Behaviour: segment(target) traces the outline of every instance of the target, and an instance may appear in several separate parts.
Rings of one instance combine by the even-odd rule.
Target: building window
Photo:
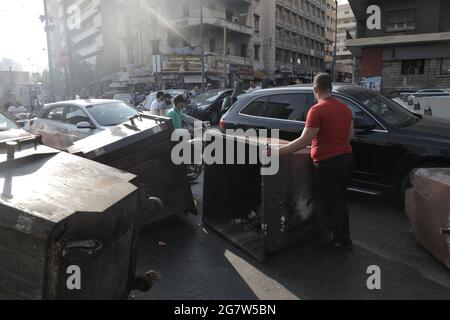
[[[190,10],[189,5],[188,3],[184,3],[182,6],[182,17],[184,18],[188,18],[190,14]]]
[[[401,74],[404,75],[415,75],[424,74],[424,70],[425,60],[405,60],[403,61],[402,62],[402,67]]]
[[[134,56],[134,49],[132,45],[128,45],[127,48],[128,63],[132,65],[134,65],[135,61]]]
[[[258,15],[254,15],[255,31],[257,33],[261,32],[260,31],[260,16]]]
[[[409,9],[407,10],[400,10],[392,11],[388,12],[388,18],[386,30],[388,32],[392,32],[411,31],[416,30],[416,9]]]
[[[259,61],[260,59],[260,47],[259,45],[255,45],[254,48],[255,57],[254,57],[256,61]]]
[[[242,44],[241,47],[241,57],[242,57],[246,58],[247,56],[247,44]]]
[[[441,60],[441,74],[444,75],[450,75],[450,58],[446,58]]]
[[[216,53],[216,40],[212,38],[211,40],[210,38],[210,51],[214,53],[215,51]]]

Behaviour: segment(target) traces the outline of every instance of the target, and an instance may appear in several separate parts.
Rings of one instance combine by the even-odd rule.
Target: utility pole
[[[337,60],[337,42],[338,24],[338,0],[335,0],[336,9],[335,24],[335,41],[334,45],[333,64],[333,81],[334,81],[338,80],[336,78]]]
[[[223,53],[223,69],[224,67],[223,74],[223,88],[225,89],[227,86],[227,28],[225,24],[224,30],[224,34]]]
[[[204,40],[204,25],[203,8],[203,4],[204,0],[200,0],[200,6],[201,32],[201,51],[202,77],[202,92],[205,92],[205,59]]]
[[[52,58],[51,44],[50,37],[50,30],[48,13],[47,0],[43,0],[44,8],[44,14],[45,30],[47,38],[47,51],[48,55],[49,73],[49,93],[51,102],[55,102],[56,100],[55,87],[54,76],[54,72]]]

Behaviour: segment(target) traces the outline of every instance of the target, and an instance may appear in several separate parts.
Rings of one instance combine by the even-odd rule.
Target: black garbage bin
[[[131,182],[135,179],[134,175],[85,159],[39,145],[31,139],[25,139],[13,144],[0,143],[0,299],[126,299],[136,284],[135,270],[139,229],[137,221],[137,189]]]
[[[259,160],[257,164],[223,164],[206,165],[205,169],[203,209],[203,221],[205,226],[215,231],[232,243],[261,262],[265,262],[270,254],[299,241],[304,240],[321,233],[326,230],[327,223],[320,204],[313,195],[312,174],[313,165],[309,151],[304,151],[280,158],[280,167],[278,173],[272,176],[262,176],[261,171],[262,166]],[[226,136],[215,132],[214,136],[219,136],[234,143],[225,143],[224,145],[234,145],[234,155],[245,144],[246,160],[251,146],[256,144],[240,137]],[[224,152],[231,152],[228,148]],[[263,147],[264,143],[257,146]]]
[[[186,175],[186,168],[182,165],[178,166],[173,163],[171,157],[172,148],[175,144],[171,140],[173,125],[170,119],[145,115],[142,115],[123,125],[106,130],[82,140],[76,142],[67,151],[91,160],[137,175],[136,186],[139,187],[140,199],[139,203],[140,211],[148,211],[149,204],[147,200],[149,196],[160,198],[164,205],[164,209],[159,215],[152,215],[146,214],[143,224],[147,224],[179,213],[188,213],[197,214],[196,208],[188,179]]]

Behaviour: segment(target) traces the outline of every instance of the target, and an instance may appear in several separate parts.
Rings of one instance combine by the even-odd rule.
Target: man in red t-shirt
[[[354,136],[352,111],[342,102],[332,97],[332,81],[330,75],[323,73],[316,76],[314,83],[314,93],[319,102],[309,111],[306,126],[301,137],[289,144],[279,148],[280,155],[291,154],[312,145],[312,156],[314,163],[314,181],[319,193],[323,205],[330,219],[333,236],[331,242],[326,244],[323,249],[331,252],[344,253],[353,249],[353,245],[350,237],[349,216],[349,211],[346,198],[347,187],[355,166],[351,142]]]

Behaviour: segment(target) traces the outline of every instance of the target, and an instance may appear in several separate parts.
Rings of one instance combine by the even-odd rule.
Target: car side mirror
[[[375,121],[366,117],[356,117],[353,119],[354,123],[354,128],[358,130],[369,131],[370,131],[376,128],[377,125]]]
[[[93,127],[89,122],[85,121],[78,123],[77,126],[78,129],[93,129]]]

